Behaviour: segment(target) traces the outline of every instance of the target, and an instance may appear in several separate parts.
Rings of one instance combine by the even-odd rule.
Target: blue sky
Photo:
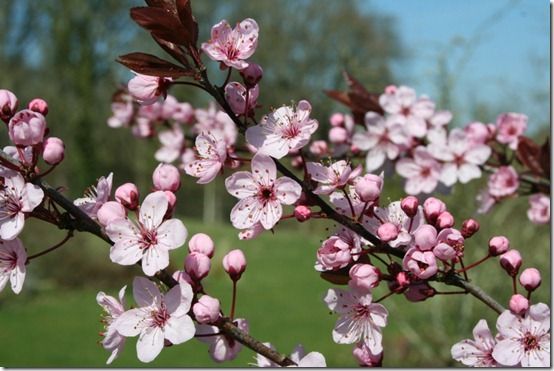
[[[474,102],[481,102],[493,107],[496,115],[498,110],[508,110],[526,113],[530,118],[529,123],[531,128],[548,123],[549,114],[549,91],[549,49],[550,41],[549,0],[368,0],[360,2],[366,11],[375,11],[395,18],[398,33],[407,53],[404,62],[394,67],[400,82],[412,86],[420,93],[428,95],[432,98],[438,98],[437,69],[439,57],[444,56],[449,69],[456,77],[452,93],[453,107],[442,107],[452,109],[456,114],[458,125],[472,119],[469,111]],[[468,49],[464,47],[470,39],[474,47]]]

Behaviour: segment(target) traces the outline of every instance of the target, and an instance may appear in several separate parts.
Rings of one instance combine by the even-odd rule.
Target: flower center
[[[525,352],[526,352],[530,351],[539,347],[538,341],[537,337],[532,334],[529,332],[527,332],[522,340],[522,343],[524,347]]]
[[[259,192],[259,194],[258,196],[261,202],[266,202],[274,200],[275,197],[274,196],[273,188],[271,187],[262,187]]]
[[[292,122],[284,128],[281,134],[284,139],[292,139],[296,137],[300,134],[300,129],[298,125],[294,122]]]
[[[16,266],[17,260],[17,256],[14,251],[10,251],[0,250],[0,273],[6,273],[12,271]]]
[[[353,307],[354,315],[356,318],[368,318],[370,314],[370,311],[368,306],[364,305],[358,303]]]
[[[167,322],[169,320],[170,316],[164,303],[163,302],[159,309],[151,311],[151,316],[153,323],[154,326],[159,327],[164,327],[164,326]]]
[[[143,230],[142,233],[142,247],[143,249],[147,249],[151,247],[152,246],[157,244],[157,231],[155,230],[149,231],[151,230]]]

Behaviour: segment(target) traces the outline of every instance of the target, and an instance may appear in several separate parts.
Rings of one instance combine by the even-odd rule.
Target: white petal
[[[195,331],[195,326],[192,320],[187,314],[180,316],[181,317],[172,315],[167,322],[164,327],[165,338],[170,341],[174,344],[180,344],[185,342],[189,340],[194,337]]]
[[[162,330],[158,327],[150,327],[142,331],[140,335],[136,346],[138,359],[142,362],[150,362],[156,358],[162,350],[164,346],[164,334]]]
[[[161,224],[168,207],[168,201],[165,193],[161,191],[157,191],[147,195],[142,204],[140,208],[140,212],[139,219],[142,225],[149,230],[151,230],[157,227]]]
[[[163,247],[165,249],[170,250],[175,249],[181,246],[185,243],[188,233],[186,228],[180,220],[176,219],[171,219],[163,222],[161,226],[157,229],[157,237],[158,245]]]
[[[133,283],[133,295],[136,302],[140,307],[146,307],[155,304],[160,304],[162,297],[158,287],[157,287],[155,283],[144,277],[135,277]]]

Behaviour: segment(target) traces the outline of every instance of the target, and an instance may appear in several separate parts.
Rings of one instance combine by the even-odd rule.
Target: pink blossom
[[[464,365],[474,367],[493,367],[500,366],[497,361],[493,358],[492,353],[497,341],[492,335],[485,319],[481,319],[473,329],[474,340],[468,339],[461,341],[452,346],[451,351],[452,358],[457,361],[462,362]]]
[[[477,144],[471,145],[465,133],[459,129],[454,129],[449,134],[448,141],[443,144],[431,143],[427,148],[428,152],[437,159],[444,162],[441,171],[440,179],[445,185],[450,186],[454,184],[458,181],[464,184],[471,180],[481,177],[481,171],[479,166],[485,164],[491,153],[491,148],[483,144]]]
[[[408,217],[412,217],[416,215],[416,214],[419,209],[419,200],[414,196],[407,196],[401,200],[401,209],[405,212]]]
[[[172,79],[163,77],[151,76],[135,73],[137,75],[128,82],[128,89],[130,94],[142,105],[150,105],[156,102],[160,96],[165,96],[170,83],[171,83]]]
[[[207,295],[203,295],[193,307],[194,314],[197,321],[202,324],[215,322],[220,316],[220,303],[218,299],[211,297]]]
[[[412,248],[407,251],[405,256],[403,260],[403,269],[408,270],[417,277],[421,279],[426,279],[431,277],[437,273],[438,269],[435,256],[431,251],[421,251],[416,248]]]
[[[126,287],[125,285],[119,292],[118,299],[108,295],[103,292],[99,292],[96,297],[97,303],[104,309],[105,313],[103,317],[103,322],[105,325],[106,330],[103,334],[102,345],[105,349],[111,352],[106,364],[111,364],[114,359],[117,358],[122,351],[125,343],[125,337],[118,333],[114,325],[115,320],[125,311],[125,298],[124,298]]]
[[[339,314],[340,316],[336,323],[332,334],[335,343],[342,344],[353,344],[359,342],[363,342],[373,354],[381,353],[383,349],[381,328],[386,326],[388,313],[386,309],[380,304],[372,303],[372,296],[369,292],[361,293],[354,290],[350,291],[339,289],[329,289],[324,299],[329,309]]]
[[[206,234],[202,233],[195,233],[191,238],[188,244],[188,248],[189,252],[196,252],[201,253],[211,258],[213,257],[215,248],[213,240]]]
[[[167,120],[171,119],[175,121],[180,124],[189,124],[194,117],[194,110],[190,103],[183,102],[179,102],[174,96],[168,95],[164,101],[162,107],[162,117]]]
[[[161,148],[156,151],[154,156],[157,161],[166,163],[170,163],[174,161],[178,158],[181,153],[184,146],[184,135],[183,131],[180,126],[175,125],[171,130],[166,130],[158,134],[158,138],[162,146]]]
[[[530,207],[527,212],[527,215],[530,221],[537,224],[547,224],[550,220],[550,199],[548,196],[539,193],[529,196],[529,203]]]
[[[295,207],[294,211],[294,215],[296,219],[300,222],[303,222],[311,218],[312,214],[312,210],[308,207],[304,205],[299,205]]]
[[[31,100],[28,105],[28,109],[40,113],[45,116],[48,114],[48,105],[46,101],[40,98],[36,98],[32,100]]]
[[[236,115],[249,115],[256,106],[259,93],[259,89],[258,85],[256,85],[247,91],[247,89],[238,82],[230,82],[225,87],[225,97],[231,108]]]
[[[349,286],[354,289],[364,290],[368,291],[373,288],[379,285],[380,279],[381,274],[379,269],[373,265],[367,264],[354,264],[349,271],[349,275],[350,279],[348,283]]]
[[[184,264],[185,272],[196,282],[200,281],[208,275],[211,267],[211,262],[210,258],[202,253],[198,252],[193,252],[186,256]]]
[[[156,168],[153,173],[152,178],[154,187],[156,190],[176,192],[180,187],[180,174],[178,168],[173,165],[169,164],[160,163]]]
[[[518,250],[512,249],[501,255],[499,261],[501,266],[510,276],[515,277],[517,274],[522,264],[522,258]]]
[[[415,195],[421,193],[431,193],[436,187],[439,181],[441,168],[439,164],[424,147],[418,146],[413,153],[413,158],[401,158],[396,164],[396,170],[398,174],[407,179],[404,188],[407,194]]]
[[[486,144],[492,137],[491,132],[488,127],[484,124],[480,122],[471,122],[465,126],[464,130],[466,137],[469,142],[471,146],[481,144]]]
[[[255,20],[248,18],[237,24],[233,30],[225,19],[221,21],[212,27],[211,32],[211,38],[208,42],[202,43],[201,48],[212,60],[219,61],[230,67],[240,70],[247,68],[249,64],[245,60],[252,56],[257,47],[259,27]]]
[[[130,96],[125,96],[128,98],[123,101],[116,101],[111,104],[112,115],[107,122],[108,126],[112,128],[127,127],[130,125],[135,111],[133,105],[132,100]]]
[[[125,183],[117,188],[115,192],[115,197],[117,201],[130,210],[134,210],[138,207],[139,203],[139,193],[138,189],[136,185],[132,183]]]
[[[242,348],[242,344],[235,340],[224,335],[219,335],[221,332],[218,327],[207,325],[197,325],[196,330],[196,335],[201,335],[196,339],[209,345],[209,353],[212,359],[217,362],[222,362],[235,359]],[[238,328],[244,332],[248,333],[249,327],[247,320],[238,318],[233,321],[233,322]],[[208,335],[213,334],[213,337]]]
[[[155,133],[154,126],[154,121],[148,118],[139,116],[136,119],[132,128],[132,134],[139,138],[148,138],[152,137]],[[147,107],[152,107],[150,106],[144,106]]]
[[[519,281],[524,288],[529,291],[533,291],[540,286],[541,282],[541,276],[539,271],[535,268],[527,268],[520,274]]]
[[[463,256],[464,248],[464,238],[461,233],[457,229],[449,228],[445,228],[438,233],[437,240],[437,245],[432,249],[436,257],[444,261],[447,261],[455,259],[458,257]]]
[[[317,262],[314,268],[318,271],[322,271],[342,268],[343,267],[353,260],[355,261],[359,259],[359,254],[362,250],[362,241],[358,234],[355,233],[349,229],[342,227],[336,232],[336,234],[323,241],[322,245],[317,252]]]
[[[195,109],[195,115],[197,122],[193,127],[193,131],[198,134],[204,134],[202,133],[210,134],[217,138],[222,138],[227,146],[230,146],[235,144],[238,134],[236,126],[234,122],[228,114],[221,110],[217,109],[214,103],[211,103],[207,109]]]
[[[423,96],[418,99],[414,90],[405,86],[401,86],[393,91],[386,92],[379,97],[379,102],[382,108],[388,113],[393,116],[395,120],[404,126],[406,133],[412,136],[419,138],[424,137],[427,131],[427,125],[426,120],[430,119],[434,113],[435,103]]]
[[[391,247],[396,248],[403,246],[408,246],[412,240],[413,234],[420,226],[424,221],[422,208],[419,206],[417,213],[411,218],[406,215],[402,209],[400,200],[391,203],[385,208],[375,208],[373,217],[364,219],[364,225],[366,225],[369,232],[376,234],[379,227],[385,223],[390,223],[396,226],[398,231],[398,236],[394,240],[387,242]]]
[[[98,221],[102,226],[106,226],[116,220],[126,218],[127,212],[125,208],[121,203],[114,201],[108,201],[101,206],[97,213],[97,217]]]
[[[510,243],[508,239],[504,236],[495,236],[490,239],[488,244],[489,246],[489,254],[492,256],[496,256],[501,255],[508,251],[510,247]]]
[[[356,192],[360,198],[363,202],[377,202],[381,193],[383,186],[383,173],[380,176],[372,174],[366,174],[362,177],[357,177],[354,181],[354,188]]]
[[[18,100],[16,96],[11,91],[4,89],[0,89],[0,119],[6,122],[16,113],[17,108],[18,104]]]
[[[468,219],[463,221],[462,226],[461,233],[464,238],[469,238],[479,231],[480,227],[480,226],[479,222],[473,219]]]
[[[383,355],[383,351],[377,354],[373,354],[367,346],[363,342],[359,342],[354,348],[352,353],[354,357],[358,363],[361,367],[379,367],[382,365]]]
[[[90,218],[96,218],[97,211],[102,205],[108,201],[111,193],[112,185],[113,173],[111,173],[106,177],[101,177],[99,178],[96,186],[92,186],[86,190],[83,198],[79,198],[74,201],[74,204],[87,214]]]
[[[106,234],[114,243],[110,251],[110,257],[113,262],[123,265],[132,265],[142,259],[142,267],[145,274],[151,276],[160,270],[166,268],[169,264],[169,251],[177,248],[184,244],[187,236],[187,229],[179,219],[162,220],[168,208],[168,201],[164,192],[159,191],[150,194],[145,198],[141,206],[138,221],[132,221],[126,218],[114,221],[106,227]]]
[[[510,299],[509,303],[509,307],[513,314],[519,315],[523,315],[529,308],[529,301],[527,298],[520,294],[514,294]]]
[[[252,172],[241,171],[235,173],[226,179],[225,183],[227,191],[240,200],[231,211],[231,220],[234,227],[240,229],[249,228],[259,221],[265,229],[271,229],[280,220],[282,213],[282,204],[291,205],[299,198],[302,190],[300,185],[288,177],[277,178],[275,162],[269,157],[262,154],[256,154],[251,161]]]
[[[137,355],[139,360],[143,362],[150,362],[156,358],[164,347],[165,339],[176,345],[190,340],[195,335],[195,327],[192,319],[188,316],[193,296],[192,287],[185,282],[181,282],[169,290],[166,294],[162,294],[156,285],[151,281],[143,277],[136,277],[133,282],[133,294],[138,307],[122,313],[114,322],[115,329],[123,336],[132,337],[139,335],[137,343]]]
[[[27,253],[21,241],[17,238],[12,240],[0,240],[0,292],[3,290],[9,279],[12,290],[15,294],[19,294],[22,288],[26,274]]]
[[[319,157],[323,156],[328,153],[328,146],[326,141],[320,140],[316,140],[311,144],[309,148],[310,152],[316,156],[320,156]]]
[[[496,138],[499,143],[508,144],[512,150],[516,150],[519,142],[519,139],[523,134],[527,128],[527,123],[528,119],[526,115],[518,113],[502,113],[497,118],[496,125],[497,129]]]
[[[241,76],[242,76],[246,86],[252,88],[256,86],[263,77],[263,71],[262,67],[258,64],[254,63],[249,63],[248,67],[240,71]]]
[[[515,315],[508,310],[504,311],[498,318],[496,326],[497,327],[499,339],[493,350],[492,355],[495,360],[500,363],[507,366],[515,366],[521,364],[522,367],[550,367],[550,310],[547,305],[540,303],[531,306],[525,316],[521,316]]]
[[[50,165],[56,165],[60,163],[64,158],[65,145],[61,139],[56,137],[48,137],[44,142],[43,147],[43,151],[42,155],[45,162]]]
[[[295,348],[289,357],[297,366],[286,366],[289,367],[326,367],[326,362],[324,357],[321,353],[317,352],[311,352],[306,355],[304,348],[300,343]],[[261,367],[270,367],[274,368],[276,367],[281,367],[276,363],[257,353],[256,358],[256,366]],[[268,347],[274,350],[276,349],[269,343],[263,343]]]
[[[239,249],[234,249],[227,253],[223,258],[222,262],[224,270],[226,271],[233,281],[239,280],[242,274],[246,270],[247,262],[244,253]]]
[[[516,192],[519,186],[519,182],[518,175],[517,171],[511,166],[501,166],[489,177],[488,184],[488,190],[489,194],[493,196],[498,198],[502,197],[506,197]]]
[[[385,120],[385,118],[373,112],[368,112],[365,116],[365,123],[367,131],[354,134],[352,140],[352,144],[362,151],[368,151],[366,158],[366,171],[371,172],[381,167],[387,158],[392,161],[397,158],[402,148],[406,145],[408,138],[404,132],[401,125],[389,119]]]
[[[331,203],[335,206],[336,211],[344,215],[357,219],[365,209],[366,203],[361,200],[358,195],[355,191],[355,189],[351,187],[348,191],[350,202],[348,200],[345,196],[343,192],[338,191],[334,192],[330,195],[330,199]],[[354,216],[352,213],[352,208],[354,209]],[[350,205],[352,205],[351,209]]]
[[[309,142],[311,136],[319,126],[317,120],[310,118],[311,106],[309,102],[305,100],[301,100],[297,105],[295,110],[294,107],[284,106],[263,117],[259,125],[248,128],[246,132],[246,138],[249,144],[257,148],[259,152],[273,157],[279,159],[285,156],[292,151],[299,150]]]
[[[190,162],[185,165],[185,171],[188,175],[199,178],[197,181],[198,184],[206,184],[212,181],[222,169],[227,158],[227,150],[226,145],[219,133],[213,134],[204,134],[198,135],[195,142],[198,155],[196,160]]]
[[[388,222],[386,222],[379,226],[377,230],[377,235],[381,241],[386,243],[390,241],[394,240],[398,237],[399,231],[396,225]]]
[[[4,178],[4,183],[0,189],[0,238],[3,240],[12,240],[18,236],[23,229],[25,222],[25,213],[30,213],[43,201],[44,193],[40,187],[30,183],[26,183],[23,177],[16,173],[15,175]]]
[[[254,225],[239,232],[238,236],[240,240],[248,240],[256,238],[260,234],[265,231],[265,230],[261,223],[257,221]]]
[[[344,160],[340,160],[327,167],[319,163],[309,162],[306,165],[307,172],[313,180],[319,183],[317,187],[314,191],[315,194],[323,194],[327,195],[338,189],[342,189],[350,182],[361,173],[361,167],[358,167],[352,170],[349,163]]]
[[[46,121],[44,116],[39,113],[26,109],[16,113],[10,120],[8,126],[9,137],[12,142],[18,146],[29,146],[36,145],[42,142],[45,134],[46,126]]]

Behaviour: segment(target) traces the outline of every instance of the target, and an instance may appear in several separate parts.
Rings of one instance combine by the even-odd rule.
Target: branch
[[[500,314],[506,310],[505,308],[489,295],[485,292],[479,287],[463,279],[457,275],[450,275],[445,278],[443,282],[446,284],[463,288],[469,293],[479,300],[484,303],[496,312]]]

